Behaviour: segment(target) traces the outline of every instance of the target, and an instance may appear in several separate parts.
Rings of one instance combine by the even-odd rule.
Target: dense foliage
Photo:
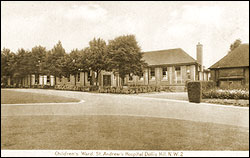
[[[95,72],[95,78],[97,84],[99,75],[102,70],[119,72],[120,76],[124,79],[125,75],[130,74],[138,75],[138,74],[142,73],[143,67],[145,63],[142,59],[142,54],[136,40],[134,35],[129,35],[125,36],[121,36],[109,41],[108,46],[103,39],[98,38],[98,39],[95,38],[89,42],[89,46],[81,50],[75,49],[68,53],[67,54],[60,41],[50,50],[48,50],[44,47],[39,45],[32,48],[31,51],[20,48],[15,54],[8,49],[4,48],[1,52],[1,84],[7,84],[7,78],[9,78],[17,84],[22,84],[23,78],[29,76],[31,79],[31,75],[35,75],[36,80],[39,75],[52,75],[56,77],[70,77],[70,75],[74,75],[76,80],[77,72],[87,72],[91,71]]]
[[[125,36],[121,36],[109,41],[108,50],[108,54],[110,61],[110,65],[115,71],[119,73],[119,74],[122,79],[122,83],[123,85],[124,81],[125,76],[130,74],[135,75],[140,75],[143,73],[143,69],[146,65],[145,61],[142,58],[141,48],[139,47],[135,37],[134,35],[127,35]]]

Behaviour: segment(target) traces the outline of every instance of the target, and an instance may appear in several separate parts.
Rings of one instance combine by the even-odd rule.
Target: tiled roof
[[[149,66],[156,65],[167,65],[178,64],[193,63],[197,63],[195,59],[194,59],[183,50],[180,48],[175,48],[177,49],[160,50],[156,51],[144,52],[143,54],[143,58]]]
[[[240,46],[231,52],[229,53],[220,60],[210,67],[209,69],[223,68],[236,67],[242,67],[249,66],[249,44],[241,44]]]

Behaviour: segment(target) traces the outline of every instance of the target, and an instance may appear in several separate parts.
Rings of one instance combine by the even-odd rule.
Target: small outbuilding
[[[249,44],[242,44],[234,50],[230,52],[220,60],[213,65],[209,68],[211,71],[211,81],[212,79],[216,83],[218,87],[223,88],[249,88]]]

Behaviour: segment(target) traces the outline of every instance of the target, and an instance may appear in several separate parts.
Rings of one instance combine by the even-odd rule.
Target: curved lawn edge
[[[60,104],[60,105],[64,104],[62,105],[69,104],[78,104],[86,102],[83,100],[78,101],[80,102],[66,102],[52,103],[32,103],[18,104],[0,104],[3,106],[23,106],[28,105],[26,106],[31,105],[55,105]]]
[[[29,104],[48,103],[76,103],[82,101],[80,100],[75,98],[71,98],[67,97],[54,95],[42,94],[35,93],[29,92],[24,92],[9,90],[1,90],[1,104],[19,104],[17,105],[24,104]]]

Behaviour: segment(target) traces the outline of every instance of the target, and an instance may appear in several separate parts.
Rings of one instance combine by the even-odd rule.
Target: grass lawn
[[[37,149],[46,149],[57,150],[61,149],[74,150],[249,150],[249,129],[240,127],[207,123],[171,119],[142,117],[122,116],[90,116],[11,116],[1,117],[1,149],[20,149],[24,150]]]
[[[79,102],[79,100],[73,98],[69,98],[57,96],[41,94],[25,92],[21,92],[9,90],[1,90],[1,104],[17,104],[34,103],[54,103],[71,102]]]
[[[240,106],[245,107],[249,107],[249,100],[245,100],[239,99],[241,100],[229,99],[202,99],[202,102],[211,103],[218,104],[229,105]]]

